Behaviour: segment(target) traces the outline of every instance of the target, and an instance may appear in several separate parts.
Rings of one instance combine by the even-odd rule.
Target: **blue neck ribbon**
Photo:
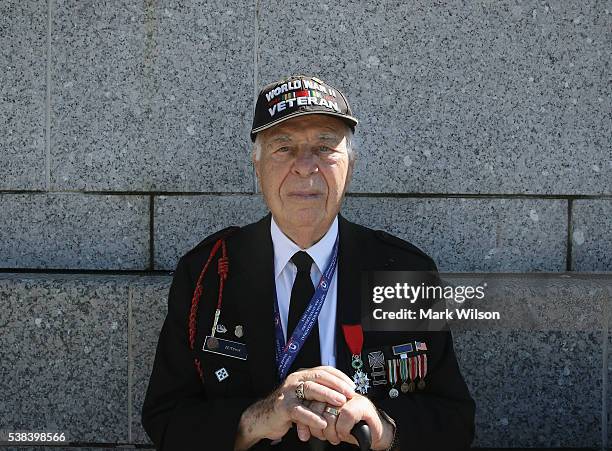
[[[289,369],[294,361],[316,322],[326,297],[335,270],[337,265],[339,234],[338,234],[335,241],[330,259],[319,281],[312,298],[295,328],[290,338],[286,344],[282,327],[276,293],[276,289],[274,290],[274,318],[276,350],[276,363],[278,371],[279,381],[285,380]]]

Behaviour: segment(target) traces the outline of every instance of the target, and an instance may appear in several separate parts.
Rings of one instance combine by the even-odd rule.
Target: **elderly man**
[[[438,271],[432,259],[413,245],[394,236],[349,222],[339,212],[356,161],[351,142],[356,121],[343,93],[319,79],[300,75],[266,85],[258,95],[251,137],[254,142],[253,161],[259,184],[270,213],[260,220],[243,227],[229,227],[208,237],[179,259],[169,294],[167,315],[161,331],[142,414],[142,424],[158,450],[251,449],[289,450],[314,448],[355,449],[357,441],[350,431],[361,420],[369,426],[372,437],[371,450],[468,450],[474,435],[474,405],[457,365],[450,332],[365,332],[360,325],[360,278],[362,270]],[[419,369],[418,377],[401,371],[396,348],[401,345],[403,352],[412,352]]]

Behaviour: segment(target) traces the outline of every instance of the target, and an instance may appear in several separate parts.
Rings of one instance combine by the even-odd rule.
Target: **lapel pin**
[[[220,382],[228,378],[230,376],[225,368],[221,368],[216,371],[215,370],[215,374],[219,382]]]
[[[222,324],[217,324],[216,329],[217,332],[220,333],[225,333],[227,332],[227,328]]]
[[[235,329],[234,333],[237,338],[241,338],[243,335],[243,326],[241,325],[237,325],[235,328]]]
[[[425,342],[415,341],[415,350],[418,351],[427,351],[427,347]]]

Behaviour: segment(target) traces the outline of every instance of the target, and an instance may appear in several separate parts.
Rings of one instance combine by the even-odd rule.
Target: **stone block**
[[[345,201],[342,211],[347,218],[372,228],[385,230],[410,242],[434,258],[440,271],[465,272],[477,271],[498,272],[563,271],[566,266],[567,217],[567,202],[560,200],[526,199],[422,198],[364,197],[349,196]]]
[[[156,196],[154,209],[155,213],[154,227],[155,269],[173,270],[176,266],[181,255],[194,247],[207,236],[217,231],[232,225],[242,226],[258,220],[267,214],[268,210],[261,195],[234,195],[228,196],[199,195],[195,196]]]
[[[149,264],[149,199],[144,196],[120,195],[94,195],[71,193],[51,193],[47,194],[0,194],[0,210],[4,212],[0,217],[0,267],[9,268],[83,269],[146,269]]]
[[[612,271],[612,200],[597,199],[578,199],[573,202],[572,215],[572,270],[577,271]]]
[[[23,1],[7,0],[0,3],[0,94],[0,128],[2,135],[0,142],[0,190],[39,190],[46,189],[46,76],[47,54],[47,2],[32,0]]]
[[[0,274],[0,305],[3,312],[0,339],[2,354],[0,388],[3,394],[0,409],[3,430],[37,432],[63,432],[69,442],[126,442],[128,438],[127,398],[127,366],[128,360],[127,337],[127,306],[128,286],[123,279],[111,276],[51,275],[14,274]]]

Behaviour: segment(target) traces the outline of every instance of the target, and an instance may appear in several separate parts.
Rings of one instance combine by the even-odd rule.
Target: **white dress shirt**
[[[297,267],[290,259],[297,252],[301,250],[307,252],[314,261],[310,274],[313,285],[316,288],[332,254],[333,247],[338,231],[338,220],[337,216],[324,236],[312,246],[306,249],[302,249],[282,232],[272,217],[271,222],[271,236],[273,240],[275,281],[279,312],[285,338],[287,342],[287,327],[290,298],[293,284],[297,274]],[[337,293],[337,265],[328,291],[318,318],[321,364],[335,367],[336,360],[335,351],[335,336]]]

